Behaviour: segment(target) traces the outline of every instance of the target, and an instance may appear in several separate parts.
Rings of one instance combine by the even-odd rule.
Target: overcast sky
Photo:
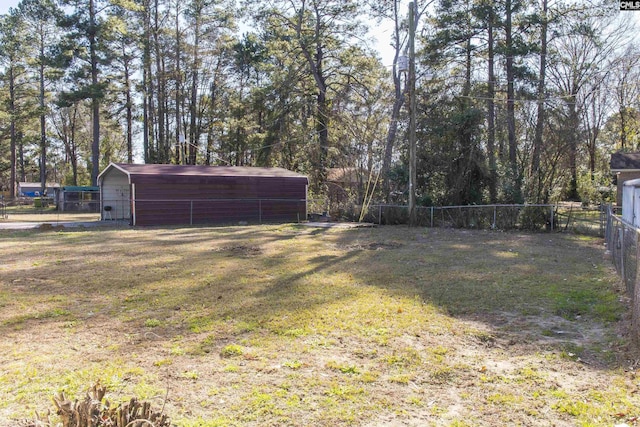
[[[0,0],[0,14],[6,14],[11,7],[16,7],[19,2],[19,0]]]

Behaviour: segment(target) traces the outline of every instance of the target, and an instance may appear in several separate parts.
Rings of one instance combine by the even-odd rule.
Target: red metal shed
[[[122,164],[110,163],[97,178],[101,191],[102,219],[128,219],[132,225],[157,225],[254,222],[292,222],[306,219],[307,204],[308,177],[280,168],[237,167],[149,164]]]

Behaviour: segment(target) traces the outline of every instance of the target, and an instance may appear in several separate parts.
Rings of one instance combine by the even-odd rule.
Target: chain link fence
[[[567,231],[598,236],[604,236],[606,221],[606,212],[599,207],[585,208],[578,203],[564,203],[560,204],[528,204],[516,205],[510,204],[421,207],[416,208],[417,226],[479,229],[546,231]],[[409,211],[406,205],[377,204],[368,206],[362,217],[362,221],[383,225],[407,224],[409,220]],[[340,206],[328,209],[330,216],[335,219],[358,221],[363,206],[344,204]]]
[[[254,224],[290,222],[298,223],[306,220],[306,199],[247,198],[243,199],[218,198],[212,199],[138,199],[132,200],[127,197],[107,198],[88,197],[83,199],[61,201],[55,206],[42,207],[34,204],[21,206],[10,210],[10,222],[41,222],[64,221],[69,222],[80,221],[85,222],[101,220],[120,224],[145,225],[184,225],[229,224],[250,223]],[[7,219],[7,214],[3,215],[4,205],[0,203],[0,219]]]
[[[606,256],[611,258],[616,270],[622,279],[625,285],[627,293],[632,302],[632,333],[636,340],[640,339],[640,287],[637,285],[640,278],[638,272],[640,253],[639,241],[640,229],[626,222],[619,216],[615,214],[613,208],[608,207],[606,213],[606,230],[605,234],[606,250]]]

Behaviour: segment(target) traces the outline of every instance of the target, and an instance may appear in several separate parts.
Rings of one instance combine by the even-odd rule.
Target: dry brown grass
[[[179,426],[276,425],[530,425],[610,425],[640,416],[637,380],[623,338],[624,296],[618,293],[618,280],[602,257],[601,241],[571,235],[476,232],[383,227],[372,229],[319,229],[288,225],[208,228],[72,230],[0,232],[0,426],[47,409],[53,393],[77,394],[98,380],[110,387],[112,402],[134,396],[161,404]]]

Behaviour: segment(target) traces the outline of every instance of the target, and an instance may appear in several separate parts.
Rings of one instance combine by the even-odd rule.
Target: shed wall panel
[[[161,201],[144,200],[136,202],[136,225],[145,225],[197,224],[220,223],[236,223],[240,221],[245,221],[251,223],[278,222],[296,222],[306,218],[306,202],[297,200],[286,201],[244,200],[238,199],[236,200],[199,200],[191,201],[187,200]]]
[[[179,180],[167,181],[160,185],[152,179],[140,179],[136,179],[136,225],[231,223],[242,221],[253,223],[264,222],[293,222],[306,219],[306,190],[307,180],[295,178],[245,177],[179,177]]]
[[[222,198],[226,199],[231,198],[256,198],[260,197],[257,190],[257,183],[250,179],[245,179],[221,177],[216,177],[215,179],[203,180],[196,182],[192,179],[182,179],[172,182],[158,182],[136,179],[137,195],[137,199],[199,199]]]

